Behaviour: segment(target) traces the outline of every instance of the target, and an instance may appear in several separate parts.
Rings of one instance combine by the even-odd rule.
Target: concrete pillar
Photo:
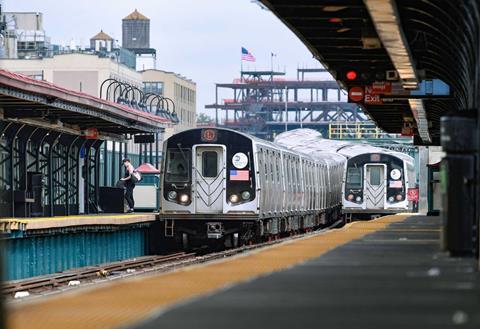
[[[427,168],[429,157],[429,151],[428,147],[423,146],[419,146],[419,149],[417,163],[417,167],[419,187],[419,202],[418,209],[419,213],[426,214],[428,211],[428,166]]]

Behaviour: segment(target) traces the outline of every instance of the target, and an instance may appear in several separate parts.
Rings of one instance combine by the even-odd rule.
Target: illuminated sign
[[[201,135],[201,140],[205,142],[215,142],[217,139],[217,131],[213,129],[203,129]]]

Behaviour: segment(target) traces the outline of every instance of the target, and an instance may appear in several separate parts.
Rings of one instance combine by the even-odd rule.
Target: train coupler
[[[208,222],[206,223],[207,227],[207,238],[212,239],[219,239],[223,237],[225,232],[224,231],[224,227],[222,223],[220,222]]]

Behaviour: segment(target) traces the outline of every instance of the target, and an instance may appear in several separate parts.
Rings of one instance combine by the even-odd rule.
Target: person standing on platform
[[[133,212],[134,210],[134,206],[133,191],[135,187],[135,183],[134,172],[135,170],[133,166],[128,158],[127,158],[123,160],[123,164],[125,168],[125,174],[123,178],[120,179],[125,183],[126,192],[125,194],[125,198],[128,204],[129,209],[128,212]]]

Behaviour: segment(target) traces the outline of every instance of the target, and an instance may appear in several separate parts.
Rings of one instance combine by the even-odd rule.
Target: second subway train
[[[228,246],[233,246],[263,237],[296,230],[314,228],[340,219],[340,211],[342,203],[343,182],[347,165],[347,157],[336,152],[310,148],[301,143],[295,147],[268,142],[243,133],[227,129],[207,128],[188,130],[175,135],[166,140],[164,147],[164,160],[162,172],[161,216],[165,226],[165,236],[178,238],[185,247],[197,240],[204,241],[210,239],[223,242]],[[302,138],[310,136],[314,138],[314,131],[304,130]],[[286,136],[288,140],[293,141],[294,136]]]
[[[347,217],[364,215],[368,217],[380,214],[390,214],[409,211],[412,209],[412,203],[407,198],[408,188],[416,188],[416,180],[414,159],[406,154],[364,144],[324,139],[319,132],[309,129],[297,129],[280,134],[274,142],[290,149],[314,155],[320,152],[334,153],[345,157],[345,167],[342,192],[342,211]]]

